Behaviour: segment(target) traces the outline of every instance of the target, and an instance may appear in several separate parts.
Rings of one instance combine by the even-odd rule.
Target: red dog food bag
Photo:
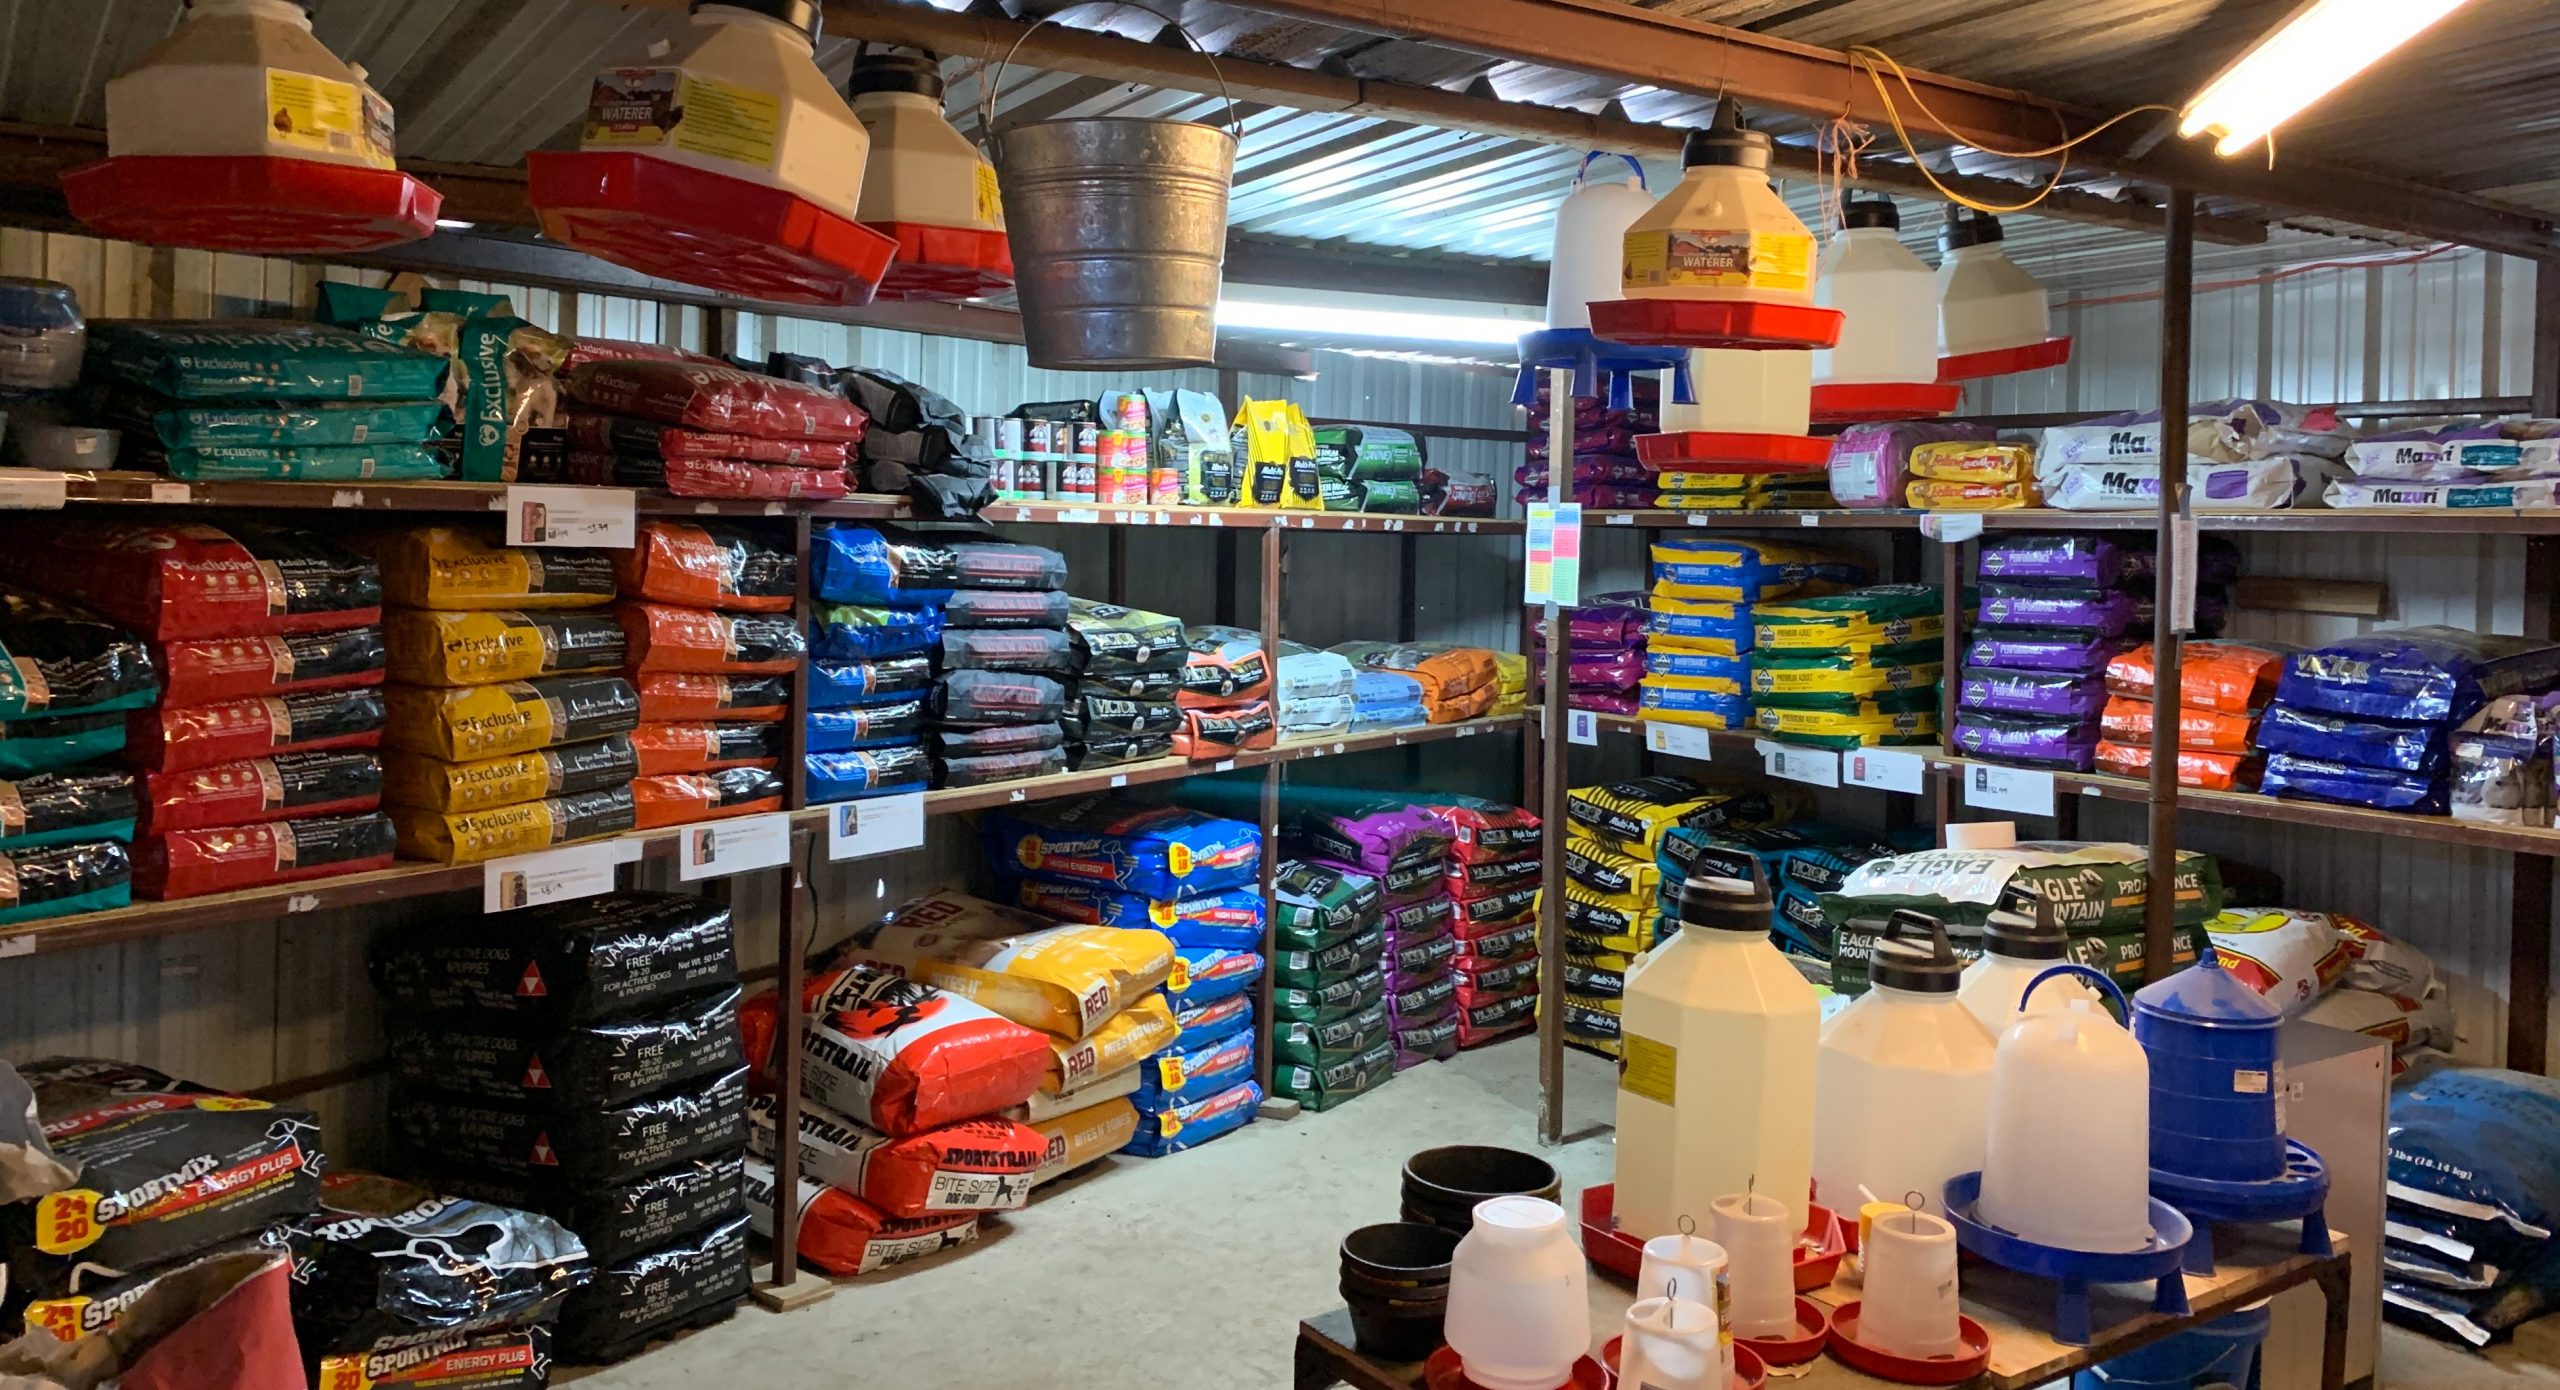
[[[632,736],[641,777],[712,771],[761,763],[770,765],[782,755],[787,733],[779,723],[723,722],[676,724],[641,723]]]
[[[385,722],[385,701],[380,688],[361,687],[249,698],[136,712],[128,720],[127,760],[137,768],[163,772],[184,771],[249,760],[283,752],[378,747]]]
[[[851,484],[843,468],[813,468],[748,462],[731,459],[673,459],[663,464],[663,488],[673,495],[684,497],[765,500],[837,500],[847,495]]]
[[[878,966],[859,964],[822,971],[806,983],[803,1093],[831,1110],[893,1136],[915,1135],[1017,1105],[1037,1090],[1052,1057],[1046,1035],[992,1013],[969,1000]],[[741,1026],[750,1063],[758,1067],[758,1090],[770,1090],[770,1061],[776,1029],[776,995],[766,991],[741,1007]]]
[[[1219,708],[1181,708],[1182,726],[1173,736],[1175,754],[1196,760],[1230,757],[1238,751],[1268,749],[1275,745],[1277,726],[1272,706],[1268,700],[1256,700]]]
[[[1046,1151],[1046,1139],[1023,1123],[993,1117],[971,1120],[915,1135],[894,1139],[805,1100],[799,1118],[801,1175],[852,1194],[894,1218],[922,1218],[940,1213],[1014,1210],[1025,1205]],[[762,1093],[749,1100],[750,1152],[767,1161],[774,1159],[779,1107],[776,1097]]]
[[[806,385],[717,365],[652,361],[608,361],[585,364],[570,374],[565,384],[571,399],[596,409],[693,429],[742,434],[763,439],[810,439],[859,443],[869,417],[848,399]]]
[[[616,609],[628,641],[631,667],[639,672],[677,671],[742,674],[784,674],[799,666],[806,647],[798,624],[785,614],[731,614],[659,603],[623,602]]]
[[[636,418],[581,411],[570,413],[567,425],[570,449],[580,452],[657,459],[732,459],[757,463],[841,467],[849,461],[850,448],[845,442],[796,439],[765,440],[741,434],[688,429]]]
[[[144,774],[138,830],[145,835],[166,831],[356,813],[379,807],[384,777],[378,755],[370,751],[332,750],[292,753],[183,771]]]
[[[635,807],[635,829],[647,829],[783,809],[784,784],[771,761],[708,772],[636,777],[630,784]]]
[[[653,672],[638,676],[639,716],[644,723],[678,723],[726,720],[747,721],[777,721],[787,717],[790,695],[788,677],[776,675],[738,676],[692,672]]]
[[[396,835],[389,819],[378,812],[241,826],[184,830],[140,838],[134,846],[133,893],[149,900],[170,900],[390,867]]]
[[[977,1238],[978,1220],[976,1213],[956,1212],[914,1219],[896,1218],[845,1191],[803,1178],[798,1186],[798,1259],[834,1277],[859,1275],[968,1243]],[[744,1194],[757,1231],[769,1240],[773,1237],[776,1175],[770,1163],[750,1157],[745,1164]]]
[[[679,521],[650,521],[640,524],[634,548],[613,553],[621,595],[672,604],[737,611],[788,612],[795,598],[797,556],[738,527]]]
[[[384,681],[387,657],[383,633],[377,625],[333,631],[229,638],[180,638],[159,644],[156,657],[164,681],[159,703],[165,706],[191,705],[263,695],[375,685]]]
[[[161,524],[55,521],[39,531],[15,531],[0,548],[0,569],[42,592],[61,594],[145,637],[161,639],[243,636],[339,629],[379,623],[383,592],[378,568],[368,559],[304,530],[256,525]]]

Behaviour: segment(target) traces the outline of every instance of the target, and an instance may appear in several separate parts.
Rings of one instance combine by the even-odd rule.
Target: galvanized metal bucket
[[[1227,207],[1238,143],[1237,131],[1188,121],[1105,117],[1054,119],[992,133],[988,146],[998,174],[1029,364],[1046,369],[1138,369],[1209,364],[1212,358],[1227,228]],[[1001,64],[987,90],[985,129],[993,130],[992,107],[1003,70]]]

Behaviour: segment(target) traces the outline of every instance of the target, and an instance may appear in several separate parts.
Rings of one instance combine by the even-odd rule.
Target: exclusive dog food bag
[[[616,671],[626,664],[627,644],[623,625],[605,613],[490,610],[451,612],[403,608],[387,614],[383,631],[391,679],[410,684],[443,687],[480,685],[566,674]]]
[[[381,567],[381,587],[390,602],[408,607],[443,610],[583,608],[608,603],[618,592],[610,552],[590,550],[516,548],[493,544],[471,531],[450,527],[432,526],[391,533],[374,542],[373,552]]]
[[[114,522],[52,521],[39,530],[14,529],[0,548],[0,571],[31,588],[67,599],[148,639],[235,637],[319,631],[377,623],[385,591],[374,563],[315,534],[294,529],[246,523],[150,525]]]
[[[1061,1037],[1083,1038],[1172,976],[1175,966],[1174,945],[1160,931],[1059,924],[1021,911],[945,889],[913,901],[855,934],[844,947],[844,959],[875,961],[965,997],[1007,1018]]]

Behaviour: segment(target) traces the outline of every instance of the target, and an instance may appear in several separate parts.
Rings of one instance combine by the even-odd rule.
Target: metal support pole
[[[1111,604],[1124,605],[1129,602],[1127,586],[1129,562],[1128,549],[1129,532],[1126,527],[1115,526],[1108,529],[1107,552],[1107,599]]]
[[[1275,1065],[1270,1042],[1273,1032],[1274,963],[1278,960],[1277,922],[1279,914],[1274,892],[1280,832],[1279,801],[1284,765],[1277,760],[1264,764],[1259,810],[1259,827],[1262,840],[1260,887],[1266,924],[1263,945],[1265,964],[1257,985],[1256,1075],[1267,1096]],[[1262,534],[1258,602],[1261,637],[1275,692],[1284,620],[1281,604],[1285,530],[1274,521]]]
[[[788,674],[788,725],[786,733],[787,761],[784,771],[786,807],[797,810],[806,806],[806,747],[809,682],[807,662],[795,663]],[[793,615],[796,628],[806,639],[812,632],[814,619],[812,555],[813,528],[810,516],[804,511],[793,517],[794,583]]]
[[[2506,1066],[2537,1075],[2548,1071],[2548,1022],[2552,985],[2553,951],[2554,860],[2548,855],[2517,853],[2511,863]],[[2536,269],[2530,389],[2533,414],[2542,419],[2560,415],[2560,264],[2541,262]],[[2560,638],[2560,605],[2555,605],[2554,586],[2560,583],[2560,538],[2537,536],[2525,540],[2523,635],[2547,640]]]
[[[1955,752],[1954,731],[1965,641],[1964,581],[1966,576],[1966,546],[1960,541],[1939,542],[1940,580],[1943,624],[1939,722],[1942,747]],[[1932,819],[1941,847],[1946,843],[1946,827],[1958,817],[1958,776],[1940,776],[1928,785]]]
[[[1540,708],[1542,870],[1539,921],[1540,950],[1539,1005],[1536,1029],[1541,1100],[1539,1136],[1548,1145],[1563,1143],[1563,987],[1562,914],[1565,878],[1563,864],[1569,775],[1566,767],[1569,645],[1562,612],[1551,594],[1542,611],[1546,636],[1545,693]],[[1550,501],[1561,504],[1570,500],[1573,451],[1573,377],[1569,371],[1549,370]]]
[[[792,830],[789,859],[782,871],[783,891],[779,914],[777,1021],[770,1064],[777,1090],[773,1259],[766,1281],[751,1290],[759,1304],[784,1312],[820,1301],[835,1293],[830,1281],[801,1275],[795,1259],[799,1221],[799,1133],[803,1060],[805,962],[814,922],[807,872],[815,836],[806,826]]]
[[[1220,528],[1214,533],[1215,591],[1213,599],[1213,622],[1222,626],[1235,626],[1238,608],[1237,591],[1239,577],[1238,531],[1233,528]],[[1276,664],[1276,653],[1266,652],[1267,659]]]
[[[2182,523],[2192,526],[2184,443],[2188,421],[2194,272],[2194,198],[2190,191],[2173,190],[2168,198],[2160,370],[2160,482],[2156,532],[2154,651],[2154,700],[2149,799],[2149,873],[2145,920],[2144,967],[2147,978],[2158,979],[2172,967],[2177,857],[2178,737],[2182,676],[2174,597],[2181,585],[2192,583],[2176,544]]]

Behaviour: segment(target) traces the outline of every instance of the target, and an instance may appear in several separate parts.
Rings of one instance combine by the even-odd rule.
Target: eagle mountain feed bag
[[[1881,918],[1898,908],[1912,908],[1940,918],[1952,932],[1975,936],[2004,888],[2014,885],[2051,906],[2056,923],[2075,936],[2140,930],[2147,900],[2147,849],[2120,843],[2025,843],[2001,851],[1929,850],[1874,860],[1855,868],[1839,891],[1822,895],[1822,910],[1836,924],[1855,916]],[[2223,909],[2223,889],[2214,856],[2195,851],[2179,852],[2172,920],[2180,926],[2199,926]]]
[[[158,525],[74,521],[52,523],[41,531],[15,530],[0,551],[0,569],[29,588],[63,597],[140,636],[155,639],[240,637],[354,628],[379,622],[384,590],[375,564],[308,531],[254,524],[219,527],[197,523]]]
[[[895,1139],[805,1100],[800,1108],[798,1136],[801,1175],[859,1198],[893,1218],[916,1219],[943,1213],[1014,1210],[1027,1203],[1032,1176],[1046,1156],[1047,1142],[1026,1125],[996,1116],[966,1120],[939,1129]],[[779,1104],[771,1095],[758,1095],[749,1101],[749,1152],[768,1163],[775,1159]]]
[[[448,611],[484,609],[516,610],[596,607],[611,601],[617,592],[612,556],[602,551],[521,548],[492,544],[475,531],[454,527],[430,526],[389,533],[376,539],[371,550],[380,567],[382,592],[394,605]]]
[[[917,1135],[1021,1103],[1038,1089],[1052,1058],[1046,1036],[934,985],[868,963],[828,968],[810,977],[802,996],[809,1015],[803,1034],[803,1089],[806,1097],[886,1135]],[[772,1090],[773,1052],[778,1035],[777,996],[769,991],[749,998],[740,1009],[740,1026],[759,1090]]]
[[[797,586],[797,561],[792,552],[770,544],[743,528],[698,522],[648,521],[640,524],[633,549],[612,552],[618,588],[623,596],[662,603],[731,611],[790,612]]]
[[[471,686],[565,674],[617,671],[626,664],[627,645],[623,625],[603,612],[486,610],[454,612],[396,608],[386,615],[383,630],[390,678],[407,684],[443,687]]]
[[[1175,968],[1174,946],[1161,932],[1064,924],[945,889],[910,902],[853,935],[843,946],[840,959],[874,961],[962,996],[1012,1020],[1064,1038],[1084,1037],[1171,976]]]
[[[484,916],[453,916],[380,939],[370,958],[370,978],[388,1003],[403,1010],[488,1010],[532,1020],[578,1022],[626,1015],[739,981],[730,909],[718,901],[685,893],[624,892]]]
[[[1256,826],[1171,807],[1147,806],[1105,796],[987,814],[980,830],[990,863],[1048,880],[1091,884],[1152,897],[1168,898],[1242,886],[1257,879],[1261,847]]]

